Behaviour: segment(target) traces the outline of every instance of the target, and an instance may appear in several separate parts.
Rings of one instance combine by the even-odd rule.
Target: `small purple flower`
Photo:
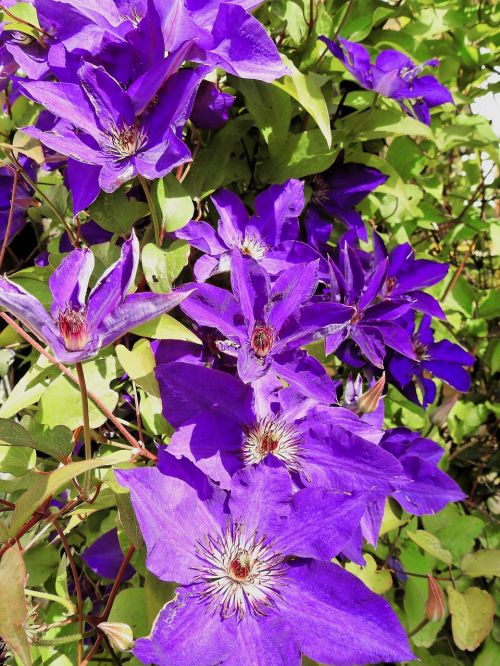
[[[443,319],[445,316],[438,302],[422,289],[438,282],[446,275],[449,266],[437,262],[416,258],[413,250],[408,243],[397,246],[388,253],[381,238],[375,233],[373,237],[373,253],[367,253],[350,246],[347,240],[341,240],[335,260],[330,260],[330,299],[355,307],[355,312],[348,326],[326,339],[326,354],[334,352],[345,362],[355,367],[362,367],[367,360],[376,367],[383,368],[387,347],[412,360],[417,359],[410,334],[398,320],[411,309],[422,311]]]
[[[217,129],[223,126],[229,120],[229,111],[235,100],[235,96],[221,92],[215,83],[207,81],[202,81],[195,99],[190,119],[198,128],[205,129]]]
[[[232,294],[226,290],[207,284],[201,284],[197,289],[183,304],[182,310],[200,325],[217,328],[228,340],[216,344],[219,350],[237,358],[238,376],[246,383],[255,381],[270,372],[280,377],[307,395],[331,398],[331,386],[326,372],[319,362],[298,350],[302,346],[333,332],[342,329],[352,315],[352,308],[334,303],[310,303],[318,283],[317,263],[301,264],[282,272],[271,287],[270,275],[253,259],[234,252],[232,256],[231,272]]]
[[[85,549],[81,555],[82,559],[92,571],[101,576],[107,578],[114,579],[117,575],[124,558],[124,555],[121,549],[118,537],[117,530],[113,529],[103,534],[94,541],[89,547]],[[135,571],[132,565],[128,564],[122,577],[123,580],[128,580],[134,575]]]
[[[23,128],[25,132],[38,139],[49,148],[72,158],[72,173],[69,178],[74,200],[90,205],[101,189],[112,193],[122,184],[139,174],[148,179],[160,178],[177,166],[191,159],[190,151],[182,141],[182,129],[189,116],[198,85],[208,70],[201,68],[173,73],[166,62],[161,76],[153,84],[147,76],[142,78],[126,92],[103,68],[85,62],[78,71],[79,84],[36,81],[22,83],[21,87],[29,97],[42,104],[61,120],[48,132],[32,127]],[[75,214],[82,209],[82,204],[75,207]],[[82,188],[88,193],[82,195]]]
[[[415,313],[408,313],[401,318],[400,323],[407,329],[411,336],[416,358],[411,359],[394,352],[390,353],[387,366],[390,381],[410,400],[425,407],[434,402],[436,395],[436,387],[429,374],[441,379],[460,392],[468,391],[471,381],[470,374],[462,367],[473,365],[475,360],[473,356],[459,346],[447,340],[435,342],[433,331],[431,327],[431,318],[428,314],[423,317],[417,330],[415,330]],[[420,388],[422,399],[418,398],[417,387]]]
[[[323,489],[305,489],[292,496],[291,481],[284,467],[279,464],[246,469],[238,473],[229,496],[200,475],[190,474],[187,481],[163,475],[158,469],[147,468],[116,472],[119,481],[128,488],[147,548],[147,566],[159,579],[180,582],[176,598],[160,611],[150,636],[136,642],[133,654],[144,663],[184,666],[238,665],[299,666],[302,653],[321,663],[334,663],[342,666],[372,662],[413,659],[405,634],[387,602],[371,592],[355,577],[329,561],[352,535],[353,526],[345,516],[350,499]]]
[[[68,363],[80,362],[91,358],[104,348],[133,328],[170,310],[186,298],[189,292],[174,292],[166,294],[143,293],[127,294],[132,287],[139,260],[139,244],[134,232],[130,239],[123,244],[121,258],[102,275],[87,298],[86,293],[94,265],[94,256],[89,249],[76,249],[66,256],[50,278],[49,283],[53,299],[49,315],[39,300],[7,278],[0,276],[0,305],[32,330],[46,344],[51,347],[57,360]]]
[[[213,275],[230,270],[231,254],[235,250],[258,261],[272,276],[293,265],[321,259],[321,256],[305,244],[299,241],[299,218],[304,206],[304,187],[302,181],[291,179],[280,185],[273,185],[257,196],[255,200],[255,213],[250,217],[243,203],[234,193],[224,189],[214,194],[211,198],[220,216],[216,232],[208,223],[192,221],[175,233],[176,237],[187,241],[205,254],[197,260],[194,268],[195,276],[198,281],[204,281]]]
[[[309,242],[321,252],[328,241],[332,230],[331,218],[339,221],[349,229],[354,231],[358,237],[364,241],[368,240],[366,229],[360,214],[355,210],[355,206],[379,186],[386,182],[387,176],[376,169],[354,163],[344,163],[344,158],[342,153],[327,171],[316,175],[311,178],[309,184],[312,191],[310,205],[307,211],[305,223]]]
[[[226,373],[187,363],[176,362],[157,366],[156,374],[160,387],[164,417],[178,431],[172,436],[166,454],[160,455],[158,464],[161,470],[168,470],[168,461],[171,455],[190,459],[211,478],[225,487],[230,487],[231,476],[244,467],[262,463],[271,456],[283,462],[299,487],[320,486],[346,492],[371,492],[376,489],[388,494],[406,479],[400,464],[377,445],[362,438],[369,428],[347,409],[323,407],[312,401],[304,401],[290,389],[276,390],[266,382],[255,389]]]
[[[435,58],[427,61],[421,65],[417,65],[409,58],[399,51],[391,49],[381,51],[373,64],[367,50],[360,44],[340,38],[334,42],[325,37],[320,37],[330,50],[344,65],[364,88],[395,100],[408,115],[412,115],[425,124],[430,125],[430,116],[429,109],[448,102],[453,103],[453,99],[449,91],[435,77],[421,74],[425,67],[434,67],[439,64],[439,60]]]

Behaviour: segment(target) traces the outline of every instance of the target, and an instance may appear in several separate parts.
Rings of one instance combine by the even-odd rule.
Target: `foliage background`
[[[343,148],[346,160],[377,167],[391,178],[360,206],[364,219],[391,244],[410,241],[420,256],[451,262],[447,280],[432,289],[447,313],[448,321],[438,325],[438,333],[457,342],[477,356],[471,391],[464,397],[447,388],[440,390],[435,404],[425,413],[390,387],[385,402],[387,427],[405,425],[439,442],[447,452],[443,466],[468,495],[467,501],[421,520],[405,515],[395,506],[387,511],[383,537],[364,571],[356,571],[373,590],[385,595],[394,605],[423,664],[491,666],[500,662],[500,619],[492,616],[491,599],[499,600],[498,563],[477,552],[499,548],[498,445],[496,439],[500,353],[498,334],[500,229],[495,194],[498,181],[498,145],[489,121],[472,110],[474,101],[500,89],[495,61],[499,34],[497,9],[494,3],[456,0],[406,0],[389,3],[377,0],[273,0],[257,11],[295,73],[272,85],[220,76],[223,87],[237,95],[231,121],[219,131],[186,131],[196,158],[180,184],[172,174],[160,182],[155,194],[166,231],[183,225],[195,211],[205,219],[216,219],[206,196],[223,185],[235,190],[251,205],[255,194],[270,184],[292,177],[306,178],[327,168]],[[392,102],[381,99],[372,107],[373,94],[360,89],[316,37],[339,35],[377,49],[399,48],[418,63],[439,56],[438,79],[450,89],[457,105],[437,109],[430,128],[402,114]],[[78,392],[7,327],[0,335],[0,368],[3,390],[0,418],[20,417],[35,439],[44,429],[65,426],[73,431],[82,424]],[[143,342],[110,352],[85,365],[90,388],[122,418],[133,421],[129,406],[118,398],[121,390],[139,392],[143,426],[148,440],[168,438],[169,428],[160,415],[160,402],[151,383],[152,362],[147,337],[152,335],[152,328],[140,331]],[[16,239],[7,262],[17,282],[43,299],[48,296],[47,278],[62,258],[57,249],[60,230],[52,212],[42,201],[28,211],[33,224]],[[79,553],[105,531],[117,525],[124,552],[133,536],[133,520],[111,472],[98,471],[104,485],[95,503],[72,511],[66,530],[69,543]],[[173,590],[145,570],[142,549],[131,560],[138,573],[120,589],[110,619],[130,623],[136,636],[146,634],[158,610]],[[0,495],[14,502],[32,484],[34,469],[53,470],[57,464],[53,450],[11,447],[11,434],[0,431]],[[31,587],[69,600],[72,590],[66,562],[57,548],[32,531],[25,559]],[[89,212],[98,223],[115,233],[113,241],[95,247],[101,269],[109,265],[120,252],[114,241],[145,215],[144,207],[130,208],[120,193],[99,199]],[[159,257],[152,251],[142,258],[145,280],[170,287],[189,262],[189,246],[176,241]],[[452,580],[457,592],[481,588],[462,597],[463,610],[420,628],[427,596],[426,573],[432,573],[445,591]],[[36,105],[20,98],[0,121],[0,132],[17,146],[23,139],[15,129],[29,123],[38,112]],[[32,648],[34,663],[61,666],[76,663],[74,642]],[[44,176],[41,188],[63,216],[71,217],[68,193],[57,170]],[[36,622],[47,623],[65,619],[64,605],[33,599],[41,604]],[[166,317],[162,321],[164,337],[193,337],[183,326]],[[102,597],[108,584],[83,567],[84,582]],[[97,409],[90,422],[105,442],[112,432]],[[50,253],[48,268],[33,268],[31,256],[47,247]],[[63,637],[72,631],[63,626],[45,634],[46,639]],[[313,350],[337,375],[343,369]],[[67,430],[59,431],[61,451],[68,447]],[[395,561],[414,576],[397,575]],[[124,655],[120,663],[139,663]],[[131,379],[122,382],[124,369]]]

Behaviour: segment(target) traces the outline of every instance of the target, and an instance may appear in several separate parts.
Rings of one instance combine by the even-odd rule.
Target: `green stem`
[[[138,174],[138,177],[144,192],[150,211],[151,218],[153,223],[156,244],[159,248],[161,244],[160,237],[160,222],[158,216],[156,207],[152,198],[148,183],[144,177],[140,174]]]
[[[87,636],[92,634],[93,630],[80,634],[74,634],[51,639],[39,639],[34,641],[34,645],[39,646],[49,646],[60,645],[78,641]]]
[[[91,435],[89,413],[89,404],[88,395],[82,363],[78,361],[75,365],[77,373],[81,396],[84,433],[84,441],[85,459],[90,460],[92,456],[91,445]],[[83,488],[88,493],[90,485],[90,472],[85,472]]]
[[[29,589],[25,589],[25,593],[30,596],[33,597],[54,601],[64,606],[68,610],[70,614],[75,614],[75,607],[73,603],[69,599],[65,599],[56,595],[50,594],[45,592],[37,591]]]

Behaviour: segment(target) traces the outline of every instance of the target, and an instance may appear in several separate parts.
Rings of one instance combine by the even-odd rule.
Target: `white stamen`
[[[243,447],[243,457],[245,465],[257,464],[271,454],[285,463],[290,472],[299,471],[301,466],[301,436],[294,424],[288,424],[284,419],[265,417],[247,430]]]

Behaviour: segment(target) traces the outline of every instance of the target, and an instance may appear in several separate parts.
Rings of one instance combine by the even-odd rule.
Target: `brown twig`
[[[114,424],[117,429],[130,444],[135,451],[134,453],[145,457],[156,462],[157,457],[142,446],[126,429],[112,413],[93,392],[88,391],[88,396],[108,419]],[[0,316],[20,335],[42,355],[78,386],[80,385],[77,377],[46,350],[29,334],[21,327],[9,316],[5,313],[0,312]]]

